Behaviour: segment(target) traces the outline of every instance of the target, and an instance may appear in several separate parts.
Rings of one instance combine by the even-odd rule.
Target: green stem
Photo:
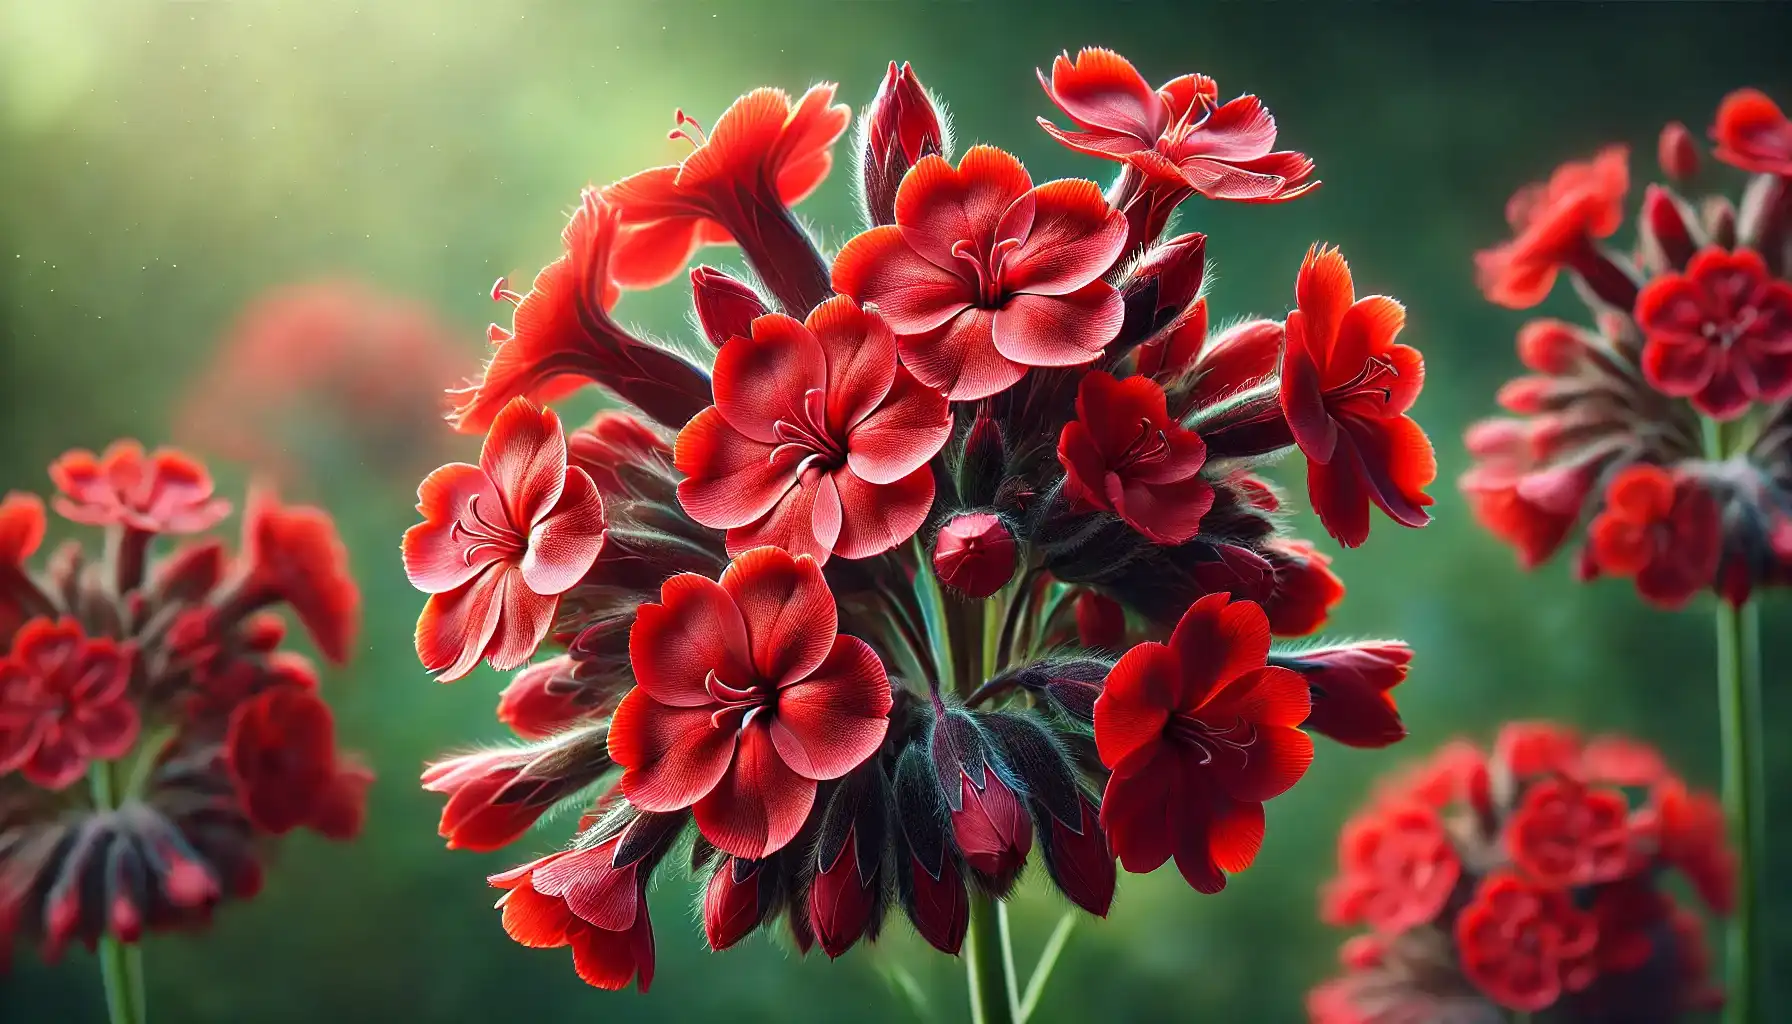
[[[1045,986],[1077,922],[1077,913],[1074,909],[1064,913],[1042,951],[1026,987],[1018,1008],[1016,1024],[1026,1024],[1037,1007]]]
[[[1758,607],[1751,601],[1738,608],[1720,598],[1716,614],[1719,698],[1723,764],[1723,800],[1737,862],[1734,910],[1726,924],[1727,996],[1723,1019],[1729,1024],[1752,1024],[1759,1019],[1757,986],[1759,941],[1756,912],[1756,882],[1763,848],[1762,769],[1759,729]]]
[[[143,1024],[147,1020],[140,946],[123,944],[108,931],[100,936],[96,952],[100,965],[110,1024]],[[90,789],[95,808],[103,811],[113,810],[117,803],[111,762],[93,762],[89,772]]]
[[[969,919],[965,943],[966,961],[973,1024],[1014,1024],[1015,1016],[1010,965],[1011,958],[1006,952],[998,902],[987,895],[973,891],[970,895]]]

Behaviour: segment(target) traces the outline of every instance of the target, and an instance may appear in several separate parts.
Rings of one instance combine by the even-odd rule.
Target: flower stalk
[[[110,1024],[144,1024],[147,1018],[143,971],[140,944],[123,942],[109,931],[100,936],[96,952],[100,965]],[[89,785],[95,808],[103,812],[117,809],[111,762],[96,761],[89,768]]]

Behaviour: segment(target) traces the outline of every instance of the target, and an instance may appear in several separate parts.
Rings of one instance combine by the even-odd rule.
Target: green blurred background
[[[708,124],[733,96],[755,85],[840,81],[845,101],[868,100],[888,59],[907,59],[954,111],[960,145],[984,139],[1019,153],[1038,179],[1109,171],[1052,144],[1031,119],[1049,110],[1032,74],[1061,49],[1100,43],[1127,53],[1152,81],[1195,69],[1217,76],[1224,94],[1258,92],[1279,117],[1284,145],[1314,155],[1326,187],[1288,206],[1191,205],[1181,225],[1209,232],[1217,314],[1282,313],[1302,251],[1316,238],[1342,244],[1361,288],[1403,298],[1430,373],[1417,413],[1440,449],[1437,522],[1420,533],[1379,521],[1371,543],[1337,560],[1350,589],[1333,633],[1405,637],[1420,653],[1400,698],[1413,739],[1379,755],[1322,743],[1315,772],[1270,808],[1269,840],[1256,866],[1214,898],[1189,892],[1172,872],[1126,878],[1110,918],[1078,928],[1041,1018],[1298,1021],[1304,991],[1330,971],[1339,936],[1315,920],[1315,889],[1331,870],[1335,832],[1372,778],[1458,732],[1485,738],[1500,719],[1547,715],[1656,742],[1696,781],[1714,786],[1717,772],[1708,611],[1651,612],[1623,584],[1578,587],[1560,563],[1528,576],[1470,522],[1452,481],[1465,465],[1458,437],[1516,367],[1509,340],[1522,317],[1484,305],[1471,285],[1470,253],[1502,236],[1501,207],[1512,188],[1609,139],[1634,145],[1633,175],[1652,175],[1655,131],[1671,117],[1703,129],[1723,92],[1750,83],[1792,102],[1792,7],[1725,5],[1042,5],[493,3],[437,0],[284,3],[3,0],[0,28],[0,486],[43,490],[45,463],[67,447],[167,438],[187,383],[203,370],[234,313],[265,287],[343,275],[431,304],[453,329],[466,370],[477,364],[494,276],[527,277],[552,256],[576,191],[674,156],[664,134],[680,105]],[[427,757],[502,735],[491,714],[501,679],[488,671],[443,688],[418,669],[409,636],[421,599],[405,585],[396,552],[416,479],[369,455],[352,422],[324,416],[293,424],[284,442],[307,472],[286,489],[337,514],[366,592],[364,644],[331,683],[345,745],[366,751],[380,774],[363,839],[339,846],[301,835],[285,843],[258,900],[227,909],[209,934],[158,938],[147,947],[152,1012],[158,1021],[765,1020],[915,1020],[883,980],[890,964],[913,971],[940,1021],[964,1016],[961,970],[900,928],[834,964],[761,937],[723,956],[705,951],[687,882],[662,880],[654,895],[660,964],[652,995],[596,993],[577,982],[565,951],[528,952],[504,938],[483,875],[559,844],[569,825],[552,822],[504,855],[447,853],[433,832],[440,802],[413,781]],[[85,1022],[104,1019],[95,963],[79,950],[52,968],[26,955],[0,983],[0,1020]],[[1792,949],[1791,829],[1778,827],[1765,879],[1775,965]],[[688,297],[671,287],[625,298],[619,314],[664,334],[687,334]],[[802,211],[834,245],[855,228],[847,174],[837,172]],[[1768,603],[1768,736],[1785,723],[1786,608]],[[1058,914],[1034,878],[1017,908],[1024,965]],[[426,445],[467,452],[438,425],[419,424]],[[1792,778],[1792,753],[1769,746],[1775,783]],[[1792,805],[1777,784],[1770,799],[1783,827]],[[1780,976],[1778,1006],[1792,1009],[1792,982]],[[218,466],[234,489],[249,467]]]

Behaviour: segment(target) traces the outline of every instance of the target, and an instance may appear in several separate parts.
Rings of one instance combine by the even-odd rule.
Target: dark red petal
[[[1169,717],[1182,703],[1183,683],[1180,664],[1171,649],[1161,644],[1146,642],[1133,647],[1125,653],[1108,673],[1103,689],[1094,706],[1094,728],[1097,747],[1103,764],[1113,770],[1137,752],[1159,742]]]
[[[1329,534],[1346,547],[1357,547],[1367,538],[1370,527],[1370,498],[1363,472],[1352,451],[1335,457],[1329,464],[1308,460],[1308,488],[1311,505]]]
[[[891,688],[881,661],[868,645],[855,637],[839,635],[825,661],[805,680],[782,688],[769,732],[782,760],[801,776],[819,781],[841,777],[876,753],[886,733],[892,701]]]
[[[1171,635],[1169,646],[1180,662],[1184,688],[1178,708],[1190,712],[1211,701],[1221,701],[1226,684],[1266,665],[1270,643],[1268,620],[1261,607],[1250,601],[1229,602],[1227,594],[1211,594],[1200,599],[1184,613]],[[1305,718],[1304,708],[1291,725]]]
[[[713,378],[716,407],[730,426],[750,440],[771,446],[781,442],[774,425],[781,419],[795,419],[805,407],[805,395],[812,390],[824,390],[828,387],[827,363],[821,346],[803,323],[782,314],[770,313],[753,321],[751,336],[728,339],[717,355]]]
[[[1166,744],[1139,747],[1128,759],[1129,774],[1111,774],[1105,788],[1100,815],[1101,825],[1108,837],[1110,847],[1128,872],[1147,873],[1163,865],[1177,850],[1182,816],[1199,810],[1186,802],[1182,785],[1180,760]]]
[[[695,805],[695,819],[703,836],[720,849],[737,857],[760,859],[784,847],[797,835],[813,804],[817,784],[792,770],[779,755],[767,728],[756,722],[741,731],[733,765],[719,783]]]
[[[1312,462],[1330,462],[1334,456],[1338,438],[1338,427],[1324,401],[1322,364],[1309,341],[1310,334],[1308,319],[1300,310],[1289,313],[1285,329],[1285,342],[1280,365],[1279,401],[1291,433],[1305,456]]]
[[[639,687],[661,704],[686,708],[704,708],[715,702],[707,690],[707,678],[712,671],[725,680],[746,681],[752,678],[750,649],[745,621],[732,597],[719,583],[687,572],[670,578],[661,587],[661,603],[641,605],[630,631],[629,650],[632,668]]]
[[[736,747],[732,729],[714,727],[708,708],[676,708],[658,703],[640,686],[625,696],[612,717],[607,743],[612,758],[625,769],[621,779],[621,790],[635,806],[648,811],[674,811],[693,805],[715,789],[729,768]]]
[[[1210,482],[1198,476],[1164,483],[1153,483],[1133,477],[1116,477],[1110,473],[1108,480],[1108,496],[1115,511],[1124,521],[1156,544],[1175,545],[1185,543],[1199,533],[1201,521],[1214,504],[1215,494]]]

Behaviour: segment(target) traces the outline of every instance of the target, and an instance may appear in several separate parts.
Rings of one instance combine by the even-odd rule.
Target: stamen
[[[491,296],[494,301],[501,301],[508,302],[513,305],[520,305],[523,298],[521,294],[509,289],[507,277],[499,277],[491,289]]]
[[[695,147],[700,147],[707,144],[707,136],[705,131],[698,121],[688,115],[680,108],[675,111],[675,121],[676,127],[668,133],[668,138],[672,140],[684,139]]]

